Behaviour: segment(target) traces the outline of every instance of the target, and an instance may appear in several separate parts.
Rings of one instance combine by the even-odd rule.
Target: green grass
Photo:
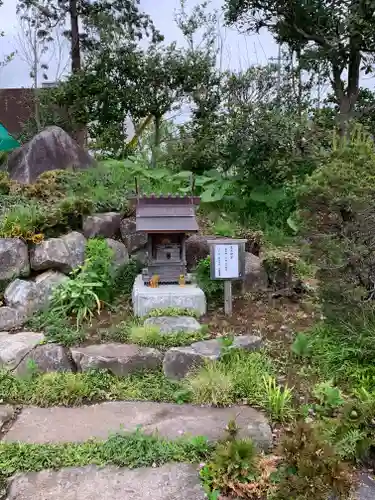
[[[146,373],[140,373],[119,378],[105,372],[95,371],[84,373],[60,373],[36,374],[26,378],[18,378],[3,370],[0,374],[0,394],[4,403],[29,405],[45,407],[54,406],[75,406],[95,402],[117,400],[132,400],[143,401],[148,400],[160,402],[175,402],[178,398],[178,393],[182,387],[180,383],[168,381],[161,372]]]
[[[86,338],[86,334],[82,328],[77,328],[77,325],[70,322],[68,318],[61,312],[57,312],[53,310],[46,310],[48,311],[43,311],[32,316],[29,320],[27,324],[28,329],[32,331],[42,331],[45,335],[46,339],[51,342],[55,342],[68,347],[82,343]]]
[[[270,361],[264,353],[260,352],[247,353],[243,351],[234,350],[225,355],[223,359],[219,361],[209,363],[187,379],[185,383],[188,390],[194,403],[201,404],[213,403],[217,405],[227,405],[243,401],[251,405],[265,406],[265,400],[266,392],[264,382],[264,377],[268,377],[272,375],[273,371]]]
[[[323,379],[333,379],[336,384],[341,384],[347,388],[365,387],[369,391],[375,391],[375,370],[374,366],[375,358],[375,349],[374,338],[375,324],[372,322],[365,322],[355,327],[348,325],[338,325],[334,327],[325,323],[321,323],[312,328],[308,333],[309,345],[309,358],[311,363],[318,368],[320,374]]]
[[[154,464],[159,465],[169,462],[186,462],[195,463],[204,460],[210,453],[211,447],[204,437],[182,438],[171,441],[157,436],[146,436],[140,430],[133,433],[118,434],[111,436],[105,441],[92,440],[84,443],[46,444],[0,443],[0,476],[9,477],[18,472],[39,471],[46,469],[57,469],[74,466],[76,467],[94,464],[99,466],[110,465],[133,468],[150,466]]]
[[[128,336],[128,342],[138,344],[144,346],[167,348],[177,346],[184,346],[189,345],[194,342],[204,340],[210,338],[205,327],[201,331],[193,332],[179,332],[167,334],[162,334],[157,326],[134,326],[130,328]]]

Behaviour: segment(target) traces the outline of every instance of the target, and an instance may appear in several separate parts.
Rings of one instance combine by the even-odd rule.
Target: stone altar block
[[[142,275],[138,275],[134,283],[132,294],[133,309],[135,316],[144,317],[154,309],[177,308],[194,310],[200,315],[206,314],[206,298],[203,290],[194,284],[188,284],[181,286],[174,284],[163,284],[156,288],[152,288],[145,285],[143,281]]]

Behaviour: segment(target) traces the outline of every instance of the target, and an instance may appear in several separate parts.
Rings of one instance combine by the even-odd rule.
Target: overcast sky
[[[244,69],[255,63],[266,63],[267,59],[277,56],[277,47],[270,34],[266,32],[261,35],[243,36],[234,29],[229,29],[222,27],[221,36],[224,41],[223,60],[223,67],[235,69]],[[174,22],[174,13],[179,4],[179,0],[141,0],[142,9],[150,14],[156,26],[164,35],[167,42],[175,41],[182,43],[181,35]],[[0,40],[0,57],[10,53],[18,48],[16,38],[19,30],[16,12],[16,0],[4,0],[4,4],[0,9],[0,31],[4,31],[6,36]],[[0,70],[0,87],[5,88],[31,86],[31,81],[29,75],[30,70],[19,53],[10,64]],[[224,0],[211,0],[211,9],[221,9]],[[52,60],[50,64],[49,78],[53,79],[56,72],[56,63]],[[188,0],[187,6],[194,6],[199,0]]]

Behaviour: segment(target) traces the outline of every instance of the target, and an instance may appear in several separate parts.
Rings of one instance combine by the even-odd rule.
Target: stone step
[[[128,469],[111,467],[100,468],[96,466],[63,469],[59,471],[47,470],[35,473],[20,474],[12,480],[8,489],[7,500],[142,500],[146,499],[151,500],[205,500],[205,496],[195,467],[187,464],[167,464],[157,468]]]
[[[219,408],[148,402],[108,402],[95,405],[71,408],[67,407],[54,407],[50,408],[28,407],[24,408],[8,432],[4,437],[4,441],[19,441],[27,443],[40,443],[84,442],[92,438],[107,439],[109,434],[124,431],[134,432],[139,425],[144,432],[149,433],[157,432],[160,436],[170,439],[174,439],[184,435],[193,436],[204,436],[213,441],[222,438],[225,434],[225,428],[230,420],[235,420],[240,429],[240,435],[251,437],[261,450],[269,450],[272,445],[272,432],[265,416],[256,410],[246,406],[235,406],[228,408]]]

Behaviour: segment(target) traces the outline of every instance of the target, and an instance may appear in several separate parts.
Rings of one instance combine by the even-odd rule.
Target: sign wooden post
[[[224,306],[225,314],[229,316],[232,314],[232,280],[243,280],[245,275],[245,239],[234,239],[226,238],[224,239],[217,239],[209,240],[211,264],[211,279],[216,280],[224,280]]]

